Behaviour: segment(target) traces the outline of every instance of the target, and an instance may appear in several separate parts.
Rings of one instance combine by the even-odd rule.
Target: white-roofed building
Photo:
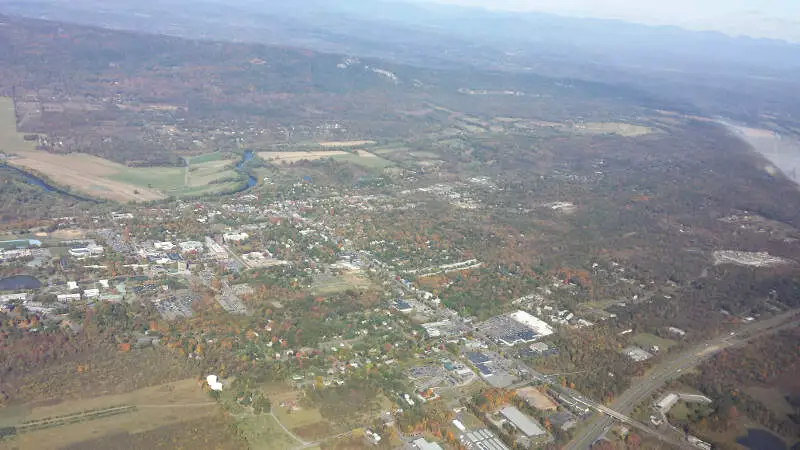
[[[17,293],[13,294],[8,294],[0,295],[0,303],[6,303],[12,301],[25,301],[27,298],[28,294],[24,293]]]
[[[249,238],[249,234],[243,232],[238,233],[227,233],[223,234],[223,240],[225,243],[234,242],[240,242],[245,240]]]
[[[468,432],[461,436],[460,440],[462,445],[467,449],[486,450],[509,450],[507,446],[493,433],[489,429],[484,428],[477,430]]]
[[[499,410],[500,414],[510,422],[528,438],[540,436],[546,433],[544,429],[537,423],[524,414],[515,407],[513,405]]]
[[[203,250],[204,246],[202,242],[196,241],[185,241],[178,244],[182,252],[199,252]]]
[[[680,399],[678,395],[674,393],[669,393],[656,403],[656,407],[663,413],[665,413],[671,409]]]
[[[547,336],[553,334],[553,330],[547,323],[536,317],[522,310],[519,310],[509,315],[515,321],[528,327],[540,336]]]
[[[153,245],[154,249],[159,250],[165,251],[172,250],[175,246],[172,242],[168,242],[167,241],[163,242],[155,242]]]
[[[429,442],[422,438],[418,438],[412,442],[412,448],[419,450],[443,450],[439,444],[435,442]]]
[[[218,381],[218,377],[217,376],[212,374],[207,376],[207,382],[210,388],[214,391],[221,391],[222,389],[222,383]]]

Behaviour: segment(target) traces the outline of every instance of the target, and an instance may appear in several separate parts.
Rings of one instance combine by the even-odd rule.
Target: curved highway
[[[645,377],[634,381],[631,387],[615,398],[608,408],[622,415],[628,415],[635,406],[650,396],[670,380],[678,377],[683,371],[694,367],[723,349],[743,344],[753,339],[789,328],[800,325],[800,309],[791,311],[762,321],[753,323],[732,334],[711,339],[675,356],[670,358],[651,369]],[[607,415],[594,417],[564,449],[569,450],[584,450],[588,448],[598,439],[603,436],[606,431],[613,423],[613,418]]]

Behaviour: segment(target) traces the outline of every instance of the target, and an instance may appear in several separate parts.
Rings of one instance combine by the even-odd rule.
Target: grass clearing
[[[769,387],[751,386],[744,389],[746,393],[760,402],[776,415],[782,415],[787,417],[795,412],[791,404],[786,401],[786,393],[782,392],[780,388],[776,387]]]
[[[655,345],[659,347],[662,351],[666,351],[673,346],[677,344],[677,342],[673,340],[669,339],[665,339],[649,333],[639,333],[632,337],[632,340],[635,344],[642,347],[646,349]]]
[[[396,153],[404,153],[409,152],[412,148],[401,145],[389,145],[385,146],[373,148],[372,147],[371,152],[378,155],[390,155]]]
[[[302,445],[282,429],[277,421],[269,414],[254,415],[250,414],[242,417],[237,417],[237,421],[238,425],[249,445],[251,450],[290,450]]]
[[[36,147],[36,141],[24,141],[24,134],[17,132],[15,109],[13,99],[6,97],[0,97],[0,153],[15,153],[19,151],[33,151]]]
[[[215,153],[210,153],[192,157],[187,159],[190,165],[201,164],[222,160],[226,159],[225,154],[218,152],[213,152]]]
[[[110,408],[121,405],[129,405],[137,407],[129,412],[87,421],[56,426],[21,434],[8,443],[17,448],[24,449],[56,448],[116,433],[139,433],[172,424],[204,418],[218,413],[218,405],[203,391],[196,379],[192,378],[171,383],[145,388],[122,394],[117,394],[77,400],[73,400],[22,409],[12,417],[4,416],[2,426],[18,425],[22,423],[75,414],[91,410]],[[5,443],[0,443],[1,449]]]
[[[279,164],[285,164],[297,162],[305,160],[312,161],[340,155],[348,155],[347,152],[340,150],[331,150],[329,151],[298,151],[276,152],[259,152],[258,156],[268,162]]]
[[[340,161],[346,161],[358,165],[367,169],[382,169],[393,166],[392,162],[383,158],[371,154],[367,157],[359,154],[346,153],[348,154],[334,156],[333,159]]]
[[[331,276],[321,279],[317,279],[312,283],[311,292],[317,295],[326,295],[346,291],[350,289],[357,290],[369,289],[373,285],[368,278],[362,273],[358,272],[347,272],[339,276]]]

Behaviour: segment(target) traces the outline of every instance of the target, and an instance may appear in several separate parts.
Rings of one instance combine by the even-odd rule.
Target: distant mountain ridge
[[[800,46],[770,39],[735,38],[716,32],[695,32],[673,27],[656,27],[611,20],[589,19],[533,13],[490,12],[448,5],[381,0],[361,0],[281,2],[202,0],[141,0],[133,3],[126,0],[0,0],[1,13],[190,38],[262,43],[312,49],[316,51],[377,58],[396,63],[435,68],[488,70],[502,72],[532,73],[555,78],[578,79],[632,87],[681,102],[696,103],[706,115],[720,115],[753,122],[772,116],[793,122],[800,122]]]

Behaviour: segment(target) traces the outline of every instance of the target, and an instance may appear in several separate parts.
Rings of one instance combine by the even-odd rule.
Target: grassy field
[[[226,159],[224,154],[217,152],[213,152],[215,153],[210,153],[188,158],[188,163],[191,165],[207,163]]]
[[[22,133],[18,133],[16,127],[16,120],[14,104],[11,98],[4,97],[0,97],[0,153],[14,153],[18,151],[28,151],[35,150],[36,142],[24,141]]]
[[[304,160],[310,161],[348,154],[347,152],[340,150],[325,150],[321,151],[297,151],[275,152],[259,152],[257,155],[266,161],[278,164],[283,164],[296,162]]]
[[[208,184],[215,181],[238,176],[236,172],[225,168],[234,161],[222,159],[222,154],[216,153],[192,158],[188,173],[185,167],[131,167],[84,153],[54,154],[35,149],[36,143],[25,141],[22,134],[17,132],[13,101],[3,96],[0,100],[0,153],[11,153],[17,156],[8,160],[9,164],[43,174],[55,183],[86,195],[123,202],[156,200],[171,196],[199,195],[233,189],[238,186],[239,182]]]
[[[328,277],[324,279],[315,280],[312,284],[311,291],[316,295],[327,295],[352,289],[356,290],[369,288],[372,284],[362,273],[348,272],[338,276]]]
[[[256,415],[249,409],[238,404],[232,391],[223,391],[222,404],[236,422],[238,426],[248,443],[251,450],[287,450],[299,447],[301,443],[283,430],[278,421],[270,414],[262,414]],[[281,401],[294,397],[296,393],[283,384],[265,384],[260,390],[271,400],[276,417],[280,414],[279,410]],[[290,428],[286,423],[281,422],[285,427]]]
[[[0,449],[10,448],[29,449],[55,448],[117,433],[138,433],[159,428],[163,426],[207,417],[218,413],[218,405],[205,394],[194,378],[146,388],[123,394],[108,395],[85,399],[64,401],[59,403],[24,408],[20,408],[15,414],[5,414],[0,420],[0,426],[17,426],[25,422],[31,422],[128,404],[134,407],[131,411],[107,417],[38,430],[18,435],[14,440],[0,440]]]
[[[332,156],[336,160],[350,162],[368,169],[382,169],[388,167],[393,166],[392,162],[380,157],[370,154],[367,156],[362,153],[357,154],[347,153],[348,154]]]
[[[782,391],[779,387],[767,387],[751,386],[746,388],[745,387],[745,392],[755,399],[756,399],[777,415],[787,417],[795,411],[786,400],[787,393]]]
[[[673,340],[661,338],[652,334],[648,333],[637,333],[632,339],[634,343],[646,349],[656,344],[662,351],[667,351],[671,347],[677,344],[677,342]]]
[[[402,144],[398,144],[394,145],[387,145],[379,147],[372,148],[370,151],[375,154],[380,155],[389,155],[397,153],[406,153],[412,150],[410,147],[403,146]]]
[[[301,445],[300,443],[286,433],[272,416],[268,414],[254,415],[245,413],[243,416],[237,416],[237,423],[242,431],[252,450],[288,450],[296,448]]]

